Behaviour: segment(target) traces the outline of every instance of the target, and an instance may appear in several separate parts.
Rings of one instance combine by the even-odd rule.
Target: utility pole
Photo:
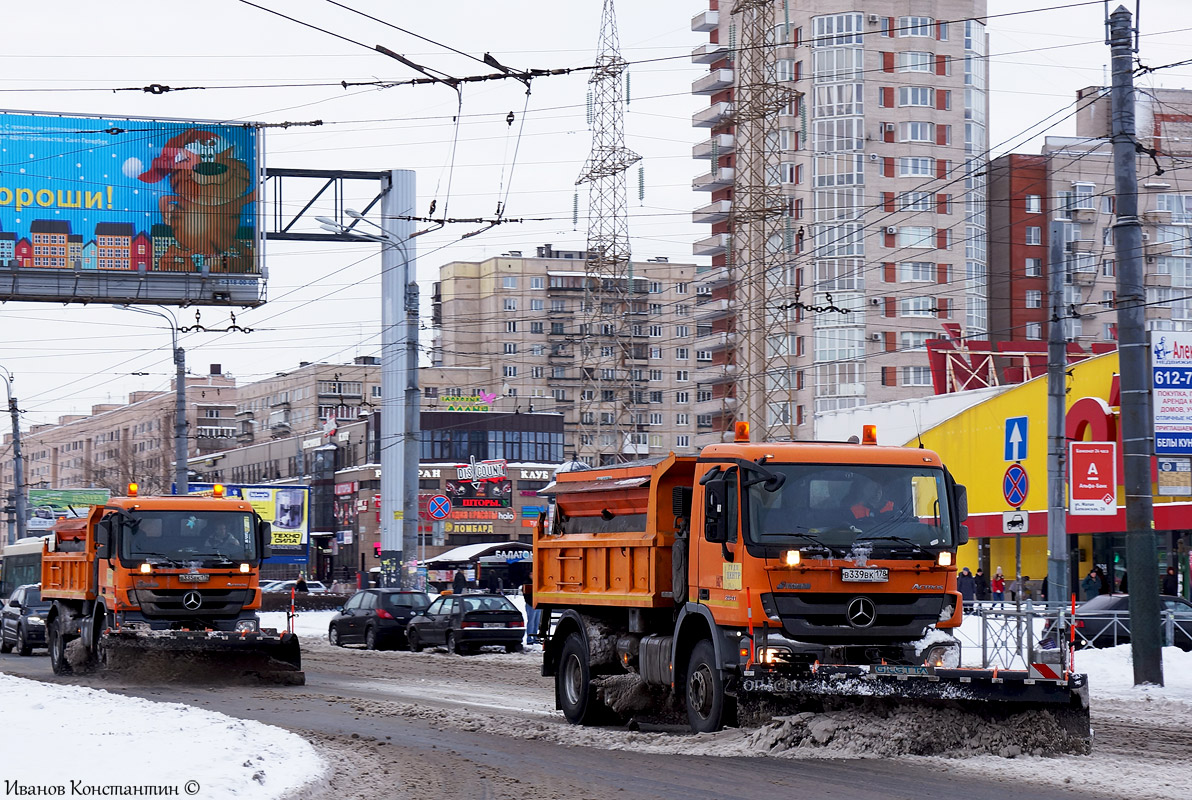
[[[1069,549],[1066,528],[1066,500],[1064,488],[1066,445],[1066,370],[1067,364],[1064,301],[1065,279],[1068,273],[1064,222],[1052,221],[1049,228],[1049,303],[1051,311],[1048,340],[1048,534],[1048,599],[1063,602],[1069,598]]]
[[[24,485],[23,460],[21,450],[18,401],[12,394],[12,384],[13,377],[6,369],[0,368],[0,377],[5,381],[11,418],[13,443],[13,465],[15,529],[17,539],[25,538],[28,518]]]
[[[171,325],[171,332],[173,339],[173,356],[176,368],[175,417],[175,494],[184,495],[189,494],[188,477],[188,453],[186,407],[186,381],[185,350],[177,344],[176,326]]]
[[[1149,376],[1150,353],[1145,330],[1145,296],[1141,223],[1138,216],[1138,200],[1133,73],[1133,30],[1131,13],[1120,5],[1110,16],[1112,134],[1117,220],[1114,225],[1115,253],[1117,260],[1117,305],[1119,366],[1121,391],[1120,422],[1123,447],[1126,514],[1127,566],[1130,587],[1129,602],[1132,658],[1135,684],[1163,684],[1157,554],[1154,530],[1151,473],[1153,426]]]

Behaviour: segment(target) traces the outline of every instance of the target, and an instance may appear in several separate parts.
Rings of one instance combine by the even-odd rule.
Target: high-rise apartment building
[[[1115,300],[1117,261],[1113,233],[1115,220],[1115,182],[1112,144],[1109,139],[1110,95],[1104,87],[1088,87],[1078,92],[1076,137],[1047,137],[1041,155],[1007,154],[990,164],[991,264],[990,303],[1003,314],[1004,324],[991,326],[990,339],[1046,340],[1051,313],[1048,292],[1050,234],[1052,222],[1058,222],[1063,240],[1065,287],[1061,305],[1066,338],[1085,347],[1117,341]],[[1136,139],[1147,152],[1138,154],[1139,211],[1143,225],[1143,256],[1149,331],[1192,330],[1192,184],[1176,169],[1169,169],[1171,159],[1192,157],[1192,90],[1140,89],[1136,92]]]
[[[862,5],[838,0],[792,0],[767,4],[773,19],[758,42],[756,20],[742,26],[744,6],[710,0],[710,8],[692,19],[692,28],[710,36],[691,56],[710,68],[691,89],[710,103],[693,116],[693,123],[711,134],[692,151],[709,169],[692,183],[712,200],[694,212],[693,221],[712,225],[711,236],[695,243],[694,254],[712,256],[713,269],[698,276],[708,302],[696,309],[696,323],[704,323],[714,358],[697,374],[698,413],[714,422],[697,443],[716,441],[745,408],[765,418],[749,420],[766,432],[810,438],[813,413],[931,393],[925,341],[942,336],[941,322],[958,322],[967,336],[987,330],[985,183],[987,94],[985,0],[875,0]],[[734,208],[743,174],[758,174],[738,158],[764,159],[769,182],[782,190],[780,208],[759,207],[757,186],[749,185],[749,209]],[[763,150],[736,140],[742,124],[754,125],[764,103],[775,103],[777,126]],[[777,215],[764,242],[742,242],[736,227],[753,229],[758,215]],[[772,47],[773,70],[758,69],[755,54]],[[741,345],[762,325],[764,344]],[[743,59],[751,65],[747,81],[736,72]]]
[[[699,395],[693,377],[697,369],[713,360],[709,337],[698,336],[696,266],[651,259],[631,264],[626,324],[616,331],[595,330],[585,319],[588,303],[601,302],[595,278],[585,270],[586,252],[556,250],[549,245],[538,248],[535,257],[522,257],[520,250],[478,262],[452,262],[442,266],[433,294],[434,364],[453,367],[491,367],[494,384],[484,394],[502,398],[501,410],[556,411],[564,414],[567,457],[598,464],[670,452],[691,453],[698,425],[712,425],[711,418],[699,419],[694,410]],[[585,348],[595,348],[610,372],[582,366]],[[628,389],[611,371],[615,369],[628,371]],[[631,430],[624,434],[618,416],[627,413]]]

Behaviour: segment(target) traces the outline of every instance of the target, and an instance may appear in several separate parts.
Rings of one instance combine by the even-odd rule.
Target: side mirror
[[[258,542],[261,560],[271,557],[271,549],[272,527],[270,523],[264,520],[258,520],[257,528],[258,536]]]
[[[335,610],[339,613],[343,613],[344,612],[344,608],[341,604],[341,606],[337,606]]]
[[[726,502],[727,488],[724,480],[714,478],[704,483],[705,499],[705,539],[709,542],[725,543],[728,538],[726,519]]]
[[[957,542],[957,546],[965,544],[969,541],[969,532],[968,525],[963,525],[958,526]]]
[[[955,484],[954,489],[954,494],[956,506],[956,514],[958,522],[964,522],[967,518],[969,514],[968,508],[967,491],[966,486],[959,484]]]

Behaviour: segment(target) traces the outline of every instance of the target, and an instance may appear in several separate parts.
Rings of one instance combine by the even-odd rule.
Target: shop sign
[[[488,412],[492,410],[492,404],[498,396],[494,393],[480,392],[478,394],[465,396],[461,395],[454,395],[440,396],[439,401],[446,405],[446,411],[469,412]]]
[[[1155,443],[1154,448],[1155,454],[1192,454],[1192,333],[1162,331],[1157,333],[1158,341],[1152,343],[1153,413]]]
[[[1073,515],[1117,515],[1116,493],[1117,487],[1116,462],[1116,442],[1070,442],[1069,448],[1070,480],[1070,501],[1069,512]]]
[[[521,478],[525,480],[551,480],[551,470],[545,469],[536,470],[522,469],[521,472]]]
[[[334,495],[348,495],[353,494],[358,491],[358,482],[354,481],[349,482],[339,483],[334,484]]]

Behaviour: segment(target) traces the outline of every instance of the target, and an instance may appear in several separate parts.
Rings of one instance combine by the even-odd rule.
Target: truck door
[[[714,606],[729,603],[735,607],[741,584],[741,567],[738,554],[743,551],[739,541],[740,522],[739,469],[734,466],[722,471],[702,484],[702,518],[693,530],[692,566],[690,575],[693,586],[691,599]]]

